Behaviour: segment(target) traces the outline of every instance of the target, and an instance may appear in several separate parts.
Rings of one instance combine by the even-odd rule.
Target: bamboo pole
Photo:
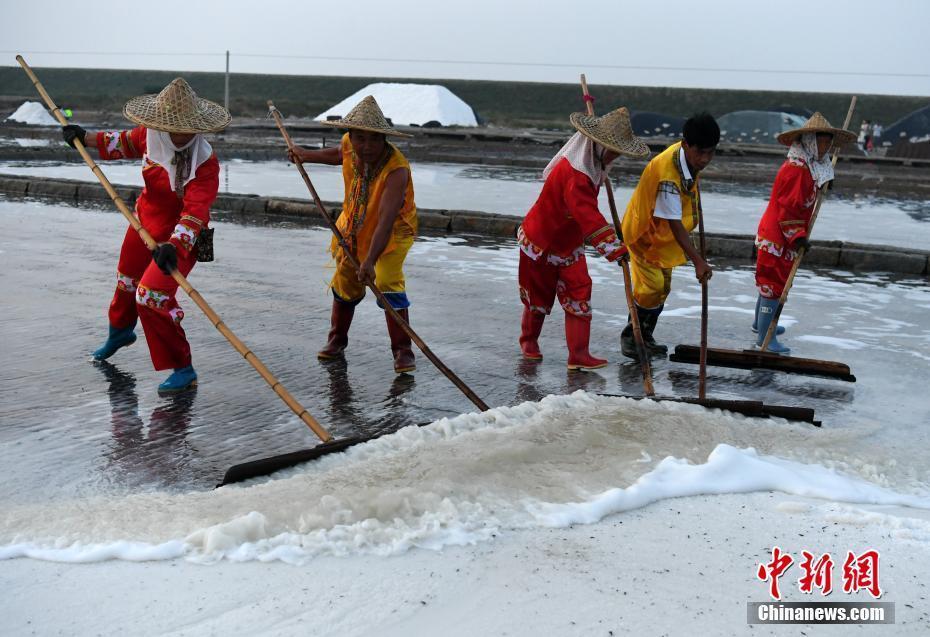
[[[392,306],[382,292],[378,289],[373,281],[367,279],[365,283],[379,301],[384,309],[412,340],[429,360],[459,389],[483,412],[490,408],[453,372],[434,354],[426,344],[413,330],[410,326]],[[354,268],[359,269],[359,262],[349,247],[330,214],[319,197],[302,163],[297,162],[296,165],[309,191],[314,202],[342,248],[346,257]],[[271,115],[274,119],[290,151],[294,148],[294,144],[284,125],[279,112],[270,99],[267,103]]]
[[[625,294],[633,328],[634,338],[639,356],[643,379],[644,391],[646,396],[654,396],[655,392],[652,379],[650,357],[644,342],[632,292],[632,286],[629,262],[627,258],[622,257],[620,261],[624,280]],[[614,197],[613,188],[608,175],[605,184],[613,224],[618,237],[622,237],[621,225]],[[589,93],[585,74],[581,74],[580,80],[588,115],[594,116],[593,102]]]
[[[698,392],[700,400],[706,400],[706,380],[707,356],[708,312],[708,286],[706,276],[701,282],[702,299],[700,348],[699,369],[699,385]],[[706,251],[704,227],[703,212],[699,205],[698,215],[699,223],[699,238],[701,258],[706,261]]]
[[[808,249],[801,249],[796,257],[773,317],[765,336],[761,349],[764,353],[767,349],[771,340],[774,336],[781,313],[786,302],[796,274],[802,260]],[[825,198],[828,188],[828,184],[824,184],[820,188],[808,227],[808,238],[810,237],[822,203]],[[842,128],[847,131],[851,122],[857,101],[857,96],[852,96],[850,104]],[[833,152],[832,163],[835,168],[838,159],[839,151],[841,147],[836,147]]]
[[[303,422],[325,443],[333,440],[332,436],[310,414],[281,384],[250,349],[225,325],[216,313],[180,272],[175,269],[171,273],[172,277],[204,313],[213,325],[248,362],[253,366],[272,389]],[[150,250],[154,250],[158,244],[128,208],[99,167],[91,157],[81,139],[74,142],[75,147],[96,176],[119,210],[137,232]],[[37,77],[21,55],[17,55],[16,58],[53,114],[62,126],[67,125],[67,121]]]

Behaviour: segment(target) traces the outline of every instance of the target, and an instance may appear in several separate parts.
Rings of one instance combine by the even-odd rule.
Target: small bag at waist
[[[200,230],[196,245],[197,251],[197,256],[196,260],[199,262],[210,262],[214,261],[214,228],[206,227]]]

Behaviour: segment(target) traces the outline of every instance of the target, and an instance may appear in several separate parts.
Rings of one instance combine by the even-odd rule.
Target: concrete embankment
[[[840,241],[814,241],[812,250],[804,262],[814,266],[838,267],[851,270],[880,271],[926,276],[930,275],[930,251],[884,246],[873,246]],[[495,238],[512,238],[520,221],[518,217],[477,211],[418,208],[420,228],[425,233],[439,233],[453,235],[474,235]],[[32,197],[77,203],[96,204],[109,201],[109,197],[103,187],[96,183],[75,180],[3,175],[0,179],[0,193],[15,197]],[[240,194],[220,194],[214,205],[214,210],[224,213],[225,218],[235,221],[250,221],[263,216],[297,217],[321,225],[325,222],[312,203],[300,199]],[[707,255],[751,262],[756,254],[752,236],[716,234],[710,233],[706,235]],[[131,206],[141,191],[139,187],[114,185],[118,194]],[[325,202],[330,212],[337,213],[341,207],[341,202]]]

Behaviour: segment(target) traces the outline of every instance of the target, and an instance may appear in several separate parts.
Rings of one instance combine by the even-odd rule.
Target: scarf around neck
[[[605,180],[607,173],[600,159],[604,149],[592,140],[577,131],[551,160],[542,173],[545,180],[563,158],[566,158],[574,169],[585,174],[597,190]]]
[[[825,183],[834,179],[834,170],[830,153],[825,153],[823,159],[817,160],[817,142],[815,133],[803,133],[798,141],[793,142],[787,153],[787,158],[802,161],[806,164],[818,188]]]
[[[197,134],[186,144],[182,147],[177,146],[171,141],[170,133],[147,128],[147,159],[163,167],[168,175],[171,189],[180,197],[184,197],[184,188],[196,175],[196,170],[212,156],[212,147],[201,134]]]

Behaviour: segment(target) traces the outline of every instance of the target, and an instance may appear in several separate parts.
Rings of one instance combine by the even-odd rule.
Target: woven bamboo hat
[[[805,133],[828,133],[833,135],[834,141],[834,145],[838,146],[855,141],[858,137],[853,133],[846,130],[833,127],[821,113],[816,112],[802,127],[784,132],[777,136],[777,141],[785,145],[789,146],[801,136]]]
[[[605,147],[623,155],[638,158],[648,157],[650,150],[644,142],[633,134],[629,112],[626,107],[621,107],[601,117],[591,116],[578,112],[571,114],[570,119],[573,126],[582,134]]]
[[[337,128],[363,130],[399,137],[414,137],[409,134],[401,132],[391,127],[373,96],[369,95],[364,98],[343,118],[337,120],[320,122],[325,125],[332,126]]]
[[[123,112],[126,118],[135,123],[153,129],[173,133],[201,133],[222,131],[229,124],[231,117],[227,110],[214,102],[198,97],[188,83],[182,78],[176,78],[158,94],[143,95],[130,99],[124,107]]]

